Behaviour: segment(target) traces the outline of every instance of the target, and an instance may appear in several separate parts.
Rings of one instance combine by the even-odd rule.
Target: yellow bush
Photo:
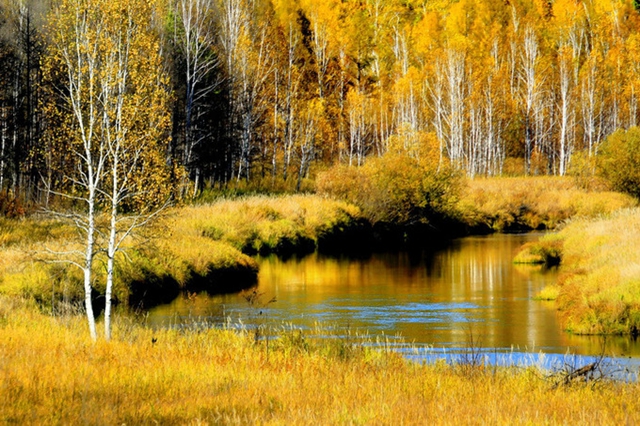
[[[454,208],[461,180],[457,172],[444,164],[440,169],[431,162],[425,163],[405,153],[391,152],[381,157],[369,159],[365,165],[359,168],[343,166],[338,166],[318,176],[317,185],[317,192],[353,203],[362,209],[363,213],[372,223],[383,222],[404,224],[413,223],[427,223],[455,217],[456,212]]]
[[[611,184],[614,189],[630,194],[637,198],[640,198],[640,128],[634,127],[627,130],[619,130],[609,136],[605,141],[600,152],[600,172]]]

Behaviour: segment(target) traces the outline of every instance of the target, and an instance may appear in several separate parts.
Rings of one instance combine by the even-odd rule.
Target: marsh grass
[[[246,253],[253,254],[259,253],[264,254],[275,253],[285,255],[314,250],[325,233],[338,229],[348,227],[361,217],[360,210],[353,205],[313,195],[288,195],[286,196],[255,196],[230,199],[220,199],[215,203],[182,208],[179,214],[185,221],[185,225],[202,231],[203,235],[215,240],[224,242]]]
[[[463,188],[458,205],[462,221],[470,227],[484,227],[496,231],[543,229],[553,229],[571,217],[595,217],[637,205],[637,201],[629,196],[609,191],[602,185],[593,184],[586,188],[573,178],[567,177],[537,176],[535,177],[514,177],[480,178],[469,180]]]
[[[562,262],[560,277],[556,286],[543,290],[540,298],[555,299],[565,326],[571,332],[581,334],[629,334],[637,337],[640,329],[640,208],[623,210],[601,218],[572,220],[557,234],[550,234],[540,240],[539,245],[544,246],[553,241],[555,245],[559,244]]]
[[[561,260],[562,241],[556,234],[550,234],[543,239],[533,242],[524,244],[520,249],[513,261],[515,264],[542,264],[548,267],[559,265]]]
[[[359,218],[359,210],[353,206],[315,196],[255,196],[230,199],[219,198],[213,203],[168,209],[158,221],[125,242],[123,251],[117,258],[117,268],[114,293],[117,300],[125,303],[150,305],[169,301],[181,291],[205,291],[216,293],[241,290],[254,284],[257,277],[257,263],[250,255],[258,253],[276,253],[284,255],[314,251],[326,236],[344,230]],[[0,293],[33,298],[47,311],[52,312],[68,307],[82,298],[81,274],[78,269],[62,261],[66,257],[52,254],[81,249],[81,242],[76,231],[69,226],[41,217],[34,216],[26,219],[0,219]],[[104,260],[98,253],[94,285],[98,294],[104,293]]]
[[[352,339],[348,356],[342,355],[328,339],[315,339],[300,331],[292,330],[269,344],[255,344],[252,333],[225,329],[152,330],[127,317],[119,317],[114,325],[113,341],[92,343],[85,335],[83,319],[73,316],[53,318],[40,314],[30,301],[1,297],[0,305],[0,420],[12,424],[381,424],[633,424],[640,421],[640,384],[602,381],[596,387],[580,383],[551,389],[548,380],[534,368],[499,368],[493,371],[479,370],[472,375],[444,362],[422,364],[408,361],[394,351],[373,348]]]

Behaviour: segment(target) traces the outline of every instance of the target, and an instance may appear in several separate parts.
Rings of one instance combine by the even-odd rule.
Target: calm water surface
[[[442,353],[468,347],[471,335],[476,345],[489,353],[532,353],[597,355],[601,353],[603,343],[600,337],[572,336],[562,331],[556,311],[551,303],[532,300],[546,284],[556,281],[558,270],[528,265],[513,265],[512,260],[519,247],[526,242],[539,238],[540,234],[520,234],[471,237],[455,240],[447,247],[434,253],[411,254],[404,252],[373,255],[364,259],[333,258],[315,254],[299,259],[281,260],[274,256],[260,259],[260,271],[258,288],[263,306],[250,306],[242,295],[180,297],[171,304],[158,307],[148,314],[151,326],[172,326],[200,321],[217,324],[241,322],[246,325],[267,324],[274,326],[289,324],[294,327],[313,330],[318,323],[335,335],[343,335],[356,330],[374,337],[382,335],[389,336],[393,345],[397,334],[417,348]],[[640,357],[640,345],[626,338],[609,338],[606,342],[607,354]]]

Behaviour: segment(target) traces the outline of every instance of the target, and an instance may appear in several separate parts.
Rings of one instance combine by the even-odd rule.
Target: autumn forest
[[[65,0],[52,2],[3,0],[0,6],[0,189],[39,201],[55,191],[68,191],[80,157],[72,155],[87,137],[121,137],[123,144],[139,147],[135,168],[146,170],[136,185],[157,188],[146,198],[159,198],[172,191],[181,195],[236,181],[251,181],[264,188],[303,189],[306,179],[335,164],[358,166],[397,147],[414,155],[428,155],[471,176],[490,176],[508,173],[563,175],[598,153],[600,142],[617,129],[635,126],[640,118],[638,103],[640,88],[640,16],[633,1],[605,0],[426,1],[404,0],[330,1],[246,0],[106,1]]]
[[[514,424],[632,424],[640,422],[640,204],[640,0],[0,0],[0,336],[0,423],[33,424]],[[563,362],[558,369],[544,362],[546,354]],[[314,327],[293,325],[300,319],[316,320]],[[381,336],[356,327],[380,326]],[[592,358],[568,358],[573,350]],[[345,328],[329,323],[345,319]]]

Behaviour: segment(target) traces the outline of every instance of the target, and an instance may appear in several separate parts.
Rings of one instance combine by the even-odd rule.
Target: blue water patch
[[[640,359],[628,357],[606,357],[586,356],[567,353],[567,354],[546,353],[542,351],[536,353],[515,351],[497,348],[455,348],[451,349],[427,347],[419,348],[399,344],[391,350],[401,353],[405,358],[415,362],[424,363],[446,362],[451,365],[470,365],[478,367],[507,367],[536,368],[552,377],[556,374],[565,375],[587,366],[593,366],[593,370],[590,374],[590,380],[611,379],[629,382],[637,382],[640,374]]]

